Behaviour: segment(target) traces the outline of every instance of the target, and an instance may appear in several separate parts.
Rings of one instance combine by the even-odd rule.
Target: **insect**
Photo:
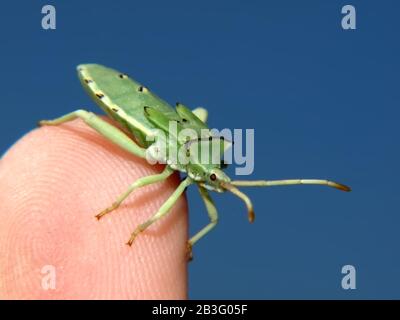
[[[84,122],[103,136],[135,156],[146,158],[146,151],[154,149],[155,142],[147,138],[156,135],[156,129],[170,138],[171,134],[168,130],[168,124],[172,122],[176,124],[178,133],[185,129],[191,129],[197,132],[201,130],[208,132],[208,141],[216,142],[224,147],[227,142],[218,137],[213,137],[206,124],[208,112],[202,108],[197,108],[192,111],[178,102],[175,109],[157,96],[144,86],[129,77],[125,74],[104,66],[96,64],[82,64],[77,67],[78,76],[84,88],[92,99],[101,107],[106,114],[122,126],[122,130],[105,121],[93,113],[83,110],[77,110],[55,119],[40,121],[40,125],[57,125],[80,117]],[[255,217],[251,200],[238,187],[266,186],[309,184],[316,184],[329,186],[345,191],[350,191],[349,187],[332,181],[316,179],[267,180],[251,181],[232,180],[224,173],[222,160],[215,163],[190,162],[184,164],[183,162],[169,163],[165,154],[160,156],[167,164],[161,173],[140,178],[129,186],[125,192],[120,195],[112,205],[95,216],[99,219],[117,208],[136,189],[154,183],[163,181],[176,171],[180,171],[186,175],[175,190],[154,215],[144,222],[136,227],[127,243],[131,245],[139,234],[155,222],[167,214],[189,185],[196,184],[207,209],[210,222],[191,238],[187,243],[188,256],[191,257],[193,245],[216,226],[218,219],[217,210],[210,196],[209,191],[223,192],[229,191],[244,201],[247,208],[249,221],[253,222]],[[192,140],[177,140],[178,147],[185,147],[189,157],[193,145],[201,144],[203,138]]]

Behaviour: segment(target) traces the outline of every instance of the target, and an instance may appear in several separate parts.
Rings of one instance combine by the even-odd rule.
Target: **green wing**
[[[119,123],[136,137],[142,145],[147,146],[146,135],[151,135],[151,129],[155,128],[153,124],[147,119],[144,113],[144,107],[149,106],[165,115],[168,119],[175,120],[180,120],[180,117],[174,109],[166,102],[151,92],[144,86],[119,71],[96,64],[82,64],[77,67],[79,78],[84,88],[91,97],[107,114]]]

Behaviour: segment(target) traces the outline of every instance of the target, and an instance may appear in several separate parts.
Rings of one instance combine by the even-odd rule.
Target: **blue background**
[[[348,1],[97,1],[10,1],[2,5],[0,24],[1,43],[0,76],[2,116],[0,150],[4,151],[16,140],[34,127],[38,119],[55,117],[80,107],[98,111],[81,88],[74,69],[78,63],[95,62],[110,66],[132,75],[170,102],[180,101],[192,107],[200,105],[209,109],[211,128],[256,128],[255,178],[325,177],[352,185],[353,193],[344,193],[324,187],[305,186],[247,190],[254,202],[257,215],[254,225],[248,224],[243,203],[231,195],[215,195],[220,212],[220,225],[195,247],[195,260],[190,266],[190,298],[400,298],[399,207],[399,91],[400,58],[398,1],[350,1],[357,9],[357,30],[344,31],[341,27],[341,9]],[[192,234],[207,222],[207,215],[194,187],[189,193]],[[41,7],[48,3],[55,5],[57,12],[57,28],[54,32],[41,29]],[[357,290],[341,289],[341,267],[347,264],[355,265],[357,272]]]

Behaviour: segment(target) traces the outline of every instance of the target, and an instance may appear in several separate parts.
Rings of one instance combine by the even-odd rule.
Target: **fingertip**
[[[60,126],[39,128],[26,135],[3,156],[0,168],[0,218],[2,222],[0,232],[3,236],[0,240],[0,251],[7,253],[0,258],[0,275],[4,281],[0,281],[0,295],[4,298],[109,299],[184,299],[187,295],[187,263],[185,258],[187,235],[187,205],[183,196],[167,216],[139,235],[131,247],[125,245],[135,227],[149,218],[176,188],[179,181],[178,175],[171,176],[167,181],[147,186],[137,190],[116,210],[98,221],[94,216],[107,207],[133,182],[140,177],[160,172],[163,167],[149,165],[146,161],[129,154],[115,146],[88,127],[82,121],[78,120]],[[55,290],[44,290],[39,280],[43,279],[42,268],[47,265],[54,266],[57,276],[57,284]]]

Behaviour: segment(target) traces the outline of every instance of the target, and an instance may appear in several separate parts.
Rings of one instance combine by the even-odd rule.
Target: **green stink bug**
[[[42,120],[39,125],[57,125],[76,118],[80,118],[99,133],[117,145],[138,157],[146,158],[150,149],[153,159],[166,161],[167,165],[162,173],[144,177],[132,183],[124,193],[120,195],[112,205],[96,215],[98,219],[117,208],[128,196],[135,189],[146,185],[165,180],[175,171],[179,171],[187,175],[174,192],[151,218],[138,226],[133,232],[127,244],[131,246],[137,235],[166,214],[189,185],[197,184],[201,196],[204,201],[211,222],[203,228],[188,241],[188,252],[190,256],[193,245],[217,224],[218,216],[216,208],[209,194],[208,190],[220,192],[230,191],[244,201],[246,205],[250,223],[254,220],[253,205],[249,198],[236,187],[243,186],[266,186],[308,184],[316,184],[329,186],[345,191],[350,191],[349,187],[332,181],[316,179],[267,180],[249,181],[232,180],[223,172],[223,164],[220,158],[215,162],[202,162],[197,159],[193,161],[191,153],[205,140],[212,145],[216,143],[218,148],[224,149],[229,142],[219,137],[214,137],[206,124],[207,116],[207,111],[202,108],[191,110],[179,103],[173,108],[142,85],[121,72],[96,64],[85,64],[77,66],[79,79],[87,92],[91,97],[103,110],[109,116],[122,126],[122,130],[101,119],[93,113],[83,110],[78,110],[53,120]],[[168,140],[167,145],[174,138],[177,145],[182,148],[190,161],[185,162],[181,159],[174,163],[170,162],[167,155],[158,155],[154,140],[149,139],[163,133]],[[182,139],[177,136],[186,129],[190,129],[195,132],[205,131],[205,135],[200,138],[189,139]],[[175,126],[176,132],[172,134],[169,126],[172,122]]]

